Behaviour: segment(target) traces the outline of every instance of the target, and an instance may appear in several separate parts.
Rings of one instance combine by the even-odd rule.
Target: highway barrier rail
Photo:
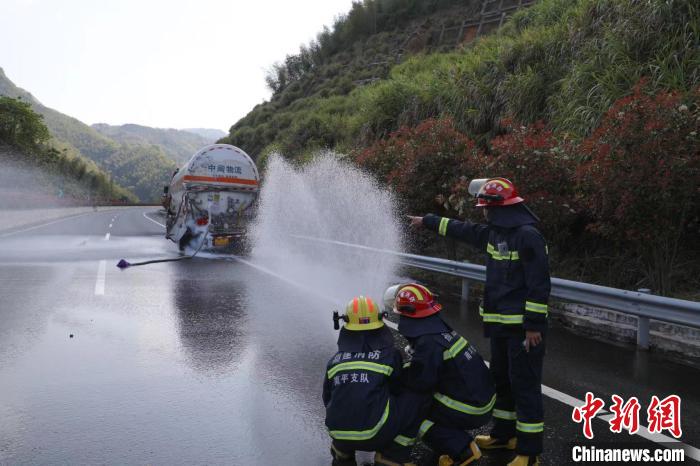
[[[700,302],[690,301],[654,295],[647,288],[636,291],[626,290],[557,278],[552,278],[551,296],[558,299],[612,310],[638,317],[637,340],[638,347],[649,348],[649,319],[696,328],[700,328]],[[486,270],[485,266],[439,258],[405,253],[325,239],[295,235],[299,239],[336,245],[362,251],[392,255],[398,257],[401,264],[426,270],[450,275],[462,278],[462,301],[468,301],[470,282],[486,282]]]

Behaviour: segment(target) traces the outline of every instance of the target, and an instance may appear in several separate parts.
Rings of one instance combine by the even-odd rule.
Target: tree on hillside
[[[50,137],[48,130],[43,122],[43,117],[32,110],[30,104],[17,99],[1,96],[0,99],[0,141],[16,147],[27,149],[34,149],[47,141]]]

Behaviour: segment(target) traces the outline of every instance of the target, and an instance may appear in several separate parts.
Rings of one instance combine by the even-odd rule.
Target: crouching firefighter
[[[427,227],[439,234],[467,242],[487,254],[486,281],[480,313],[483,319],[485,335],[491,339],[491,369],[496,385],[497,398],[493,413],[495,422],[489,436],[478,436],[475,441],[483,449],[507,449],[516,451],[516,456],[508,466],[538,465],[543,446],[543,409],[541,382],[545,348],[550,282],[547,245],[536,225],[540,220],[527,208],[512,182],[504,178],[472,180],[468,191],[477,198],[477,207],[483,208],[487,224],[460,221],[432,215],[411,218],[411,225]]]
[[[489,422],[496,398],[493,380],[485,363],[475,348],[441,319],[439,312],[442,307],[426,287],[416,284],[390,287],[384,294],[385,305],[391,305],[394,311],[400,315],[398,330],[408,340],[410,360],[404,366],[402,374],[402,384],[411,390],[428,395],[432,400],[429,411],[420,428],[420,437],[439,457],[439,466],[464,465],[470,464],[481,458],[481,452],[468,430],[479,428]]]
[[[332,440],[331,451],[334,466],[355,466],[355,451],[375,451],[375,465],[396,466],[410,466],[410,450],[416,436],[424,411],[420,396],[408,392],[400,393],[401,353],[394,347],[392,335],[381,319],[384,315],[377,304],[367,297],[359,296],[347,303],[344,316],[334,312],[334,325],[337,330],[341,319],[344,323],[338,338],[338,351],[328,363],[323,386],[323,399],[326,409],[325,422]]]

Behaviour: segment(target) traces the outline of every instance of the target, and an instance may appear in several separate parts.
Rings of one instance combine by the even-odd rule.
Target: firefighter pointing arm
[[[507,449],[516,451],[516,456],[508,466],[523,466],[539,464],[539,456],[542,452],[543,412],[541,381],[546,335],[550,281],[547,245],[536,225],[539,220],[525,205],[512,182],[504,178],[472,180],[468,191],[477,198],[477,207],[483,208],[486,224],[455,220],[430,214],[423,217],[410,216],[410,225],[434,230],[440,235],[464,241],[487,254],[486,279],[483,302],[479,309],[484,323],[484,332],[491,342],[491,370],[495,381],[497,398],[493,413],[495,422],[490,435],[476,436],[476,442],[481,449]]]

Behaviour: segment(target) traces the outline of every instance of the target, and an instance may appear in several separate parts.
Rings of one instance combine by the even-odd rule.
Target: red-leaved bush
[[[578,168],[577,177],[581,201],[585,203],[594,220],[589,226],[590,230],[617,245],[634,250],[646,265],[648,279],[657,292],[664,292],[670,289],[674,271],[683,260],[689,259],[680,246],[693,235],[697,241],[697,224],[700,213],[700,113],[700,87],[684,97],[674,92],[663,92],[648,96],[644,82],[640,82],[634,89],[632,94],[615,102],[592,135],[584,140],[578,148],[579,155],[584,161]]]
[[[578,213],[575,203],[575,191],[573,187],[573,162],[569,156],[570,148],[568,142],[558,140],[542,121],[526,126],[522,126],[509,119],[501,122],[507,133],[495,138],[490,142],[493,158],[483,175],[490,177],[502,176],[509,179],[513,182],[528,205],[542,220],[541,225],[550,242],[561,243],[569,236],[570,226]]]
[[[602,119],[600,125],[591,135],[576,143],[554,132],[543,122],[522,126],[511,120],[501,121],[505,133],[489,142],[490,153],[486,155],[447,118],[427,120],[415,127],[403,127],[356,155],[356,161],[394,189],[411,213],[437,212],[449,215],[464,215],[478,221],[481,217],[470,208],[475,202],[466,189],[472,178],[503,176],[513,181],[528,204],[542,219],[541,226],[550,244],[565,252],[569,267],[594,280],[606,270],[613,285],[638,286],[645,282],[660,294],[677,288],[675,278],[680,271],[700,272],[700,246],[697,241],[700,234],[700,87],[689,93],[663,92],[651,93],[643,80],[634,89],[632,94],[615,102]],[[686,283],[697,283],[697,277],[691,277]]]
[[[438,204],[446,210],[454,209],[455,205],[450,203],[451,190],[460,178],[469,179],[477,176],[483,167],[484,159],[474,142],[456,129],[451,118],[427,120],[415,127],[403,127],[391,134],[387,139],[378,141],[357,155],[356,160],[359,165],[366,168],[381,180],[390,184],[405,202],[410,203],[411,211],[421,213],[435,211]]]

